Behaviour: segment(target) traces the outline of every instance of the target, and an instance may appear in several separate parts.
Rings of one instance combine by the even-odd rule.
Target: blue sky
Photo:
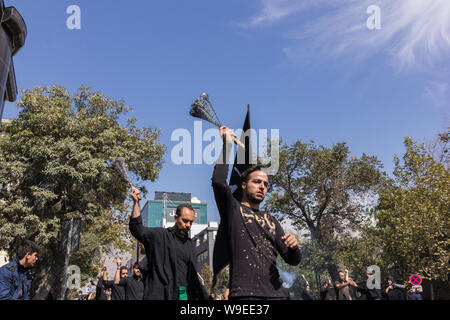
[[[389,174],[392,170],[394,154],[404,154],[403,138],[408,135],[419,141],[430,140],[449,125],[450,87],[450,2],[446,0],[401,0],[395,1],[343,0],[333,1],[291,0],[165,1],[47,0],[5,1],[6,6],[14,5],[25,19],[28,29],[26,44],[15,58],[16,75],[19,88],[57,84],[66,87],[72,94],[81,85],[88,85],[114,99],[123,99],[131,106],[140,126],[155,126],[162,131],[161,142],[168,146],[164,166],[157,181],[145,184],[150,192],[147,199],[153,199],[154,191],[190,192],[208,205],[209,220],[219,220],[210,184],[213,165],[174,165],[170,157],[172,149],[177,143],[170,140],[173,130],[184,128],[193,132],[193,119],[188,114],[190,104],[203,92],[208,92],[222,123],[232,128],[242,128],[247,104],[251,104],[251,121],[254,128],[279,129],[284,142],[291,143],[299,139],[329,146],[337,142],[346,141],[354,155],[359,157],[363,153],[379,156]],[[66,8],[77,4],[81,10],[81,30],[68,30]],[[380,9],[381,29],[370,30],[365,23],[370,16],[365,9],[376,3]],[[18,111],[14,103],[6,103],[3,117],[15,117]],[[209,124],[203,123],[203,129],[212,128]]]

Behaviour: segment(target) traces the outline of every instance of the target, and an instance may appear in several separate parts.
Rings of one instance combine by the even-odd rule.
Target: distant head
[[[120,276],[121,278],[125,278],[128,277],[128,270],[126,266],[122,266],[121,268],[120,266]]]
[[[141,275],[141,271],[140,267],[139,262],[137,262],[133,265],[133,269],[132,267],[134,275],[136,275],[138,277],[142,276]]]
[[[387,277],[386,279],[389,286],[393,284],[394,282],[394,281],[393,277]]]
[[[176,210],[175,217],[175,231],[178,236],[184,238],[188,237],[189,232],[192,226],[194,220],[195,214],[194,210],[192,206],[188,204],[182,204],[184,205],[179,205]]]
[[[263,170],[263,166],[259,165],[256,165],[251,167],[244,172],[241,177],[241,186],[243,193],[242,198],[242,202],[247,202],[251,207],[255,208],[259,208],[259,204],[263,201],[267,193],[269,180],[268,176]]]
[[[34,242],[30,240],[23,240],[19,245],[17,249],[17,260],[18,258],[20,264],[26,268],[30,268],[34,267],[35,264],[38,259],[39,250],[39,246]]]
[[[345,278],[344,272],[343,271],[339,271],[338,273],[338,277],[340,281],[343,281]]]

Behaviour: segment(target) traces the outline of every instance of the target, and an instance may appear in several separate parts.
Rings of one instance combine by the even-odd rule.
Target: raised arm
[[[220,130],[221,136],[223,140],[223,148],[221,153],[217,160],[216,164],[214,168],[212,179],[212,185],[216,201],[221,218],[223,219],[226,212],[226,206],[228,202],[233,196],[227,181],[229,165],[230,152],[232,145],[232,138],[234,134],[231,130],[226,127],[221,127]]]
[[[147,228],[143,226],[141,214],[139,201],[140,201],[139,193],[140,193],[138,189],[134,187],[131,188],[130,196],[132,197],[133,201],[133,205],[132,212],[129,224],[129,229],[131,233],[139,242],[144,243],[144,235]]]
[[[122,264],[122,260],[121,259],[117,257],[116,260],[117,267],[114,279],[114,284],[119,284],[120,280],[120,269]]]
[[[104,281],[108,281],[107,274],[107,268],[104,261],[102,263],[102,280]]]

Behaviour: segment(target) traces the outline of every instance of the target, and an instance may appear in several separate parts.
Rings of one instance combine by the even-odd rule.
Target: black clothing
[[[284,233],[278,221],[268,213],[242,205],[234,198],[226,181],[228,173],[228,164],[216,164],[212,179],[212,184],[216,201],[221,218],[222,237],[228,241],[228,245],[218,244],[219,235],[217,236],[213,259],[229,259],[230,269],[230,299],[242,296],[248,297],[287,298],[288,292],[283,287],[276,264],[277,251],[289,265],[297,265],[300,261],[300,252],[298,248],[294,250],[287,247],[281,239]],[[214,266],[222,265],[224,261],[215,261]],[[227,247],[226,252],[220,251]]]
[[[384,296],[385,300],[405,300],[405,296],[402,289],[399,288],[394,286],[394,288],[389,290],[387,294],[385,293]],[[383,291],[385,292],[387,291]]]
[[[136,276],[137,275],[132,275],[134,276],[123,278],[121,278],[119,283],[118,286],[126,287],[125,288],[125,300],[143,300],[144,292],[144,286],[143,282],[141,278]]]
[[[367,279],[366,281],[362,281],[358,283],[358,289],[357,287],[358,292],[362,295],[357,299],[360,300],[382,300],[383,298],[381,291],[381,289],[375,289],[377,288],[369,289],[367,286]]]
[[[174,228],[152,228],[144,227],[142,223],[142,217],[130,218],[129,226],[131,234],[140,242],[144,245],[148,263],[148,273],[145,280],[144,300],[178,300],[177,273],[177,263],[176,236]],[[194,247],[192,240],[188,238],[187,242],[189,245],[184,246],[189,253],[189,261],[187,273],[188,284],[187,287],[188,300],[199,299],[205,300],[208,297],[206,291],[199,281],[196,268],[196,263]]]
[[[396,284],[394,279],[391,275],[386,279],[391,281],[393,289],[390,289],[386,294],[386,290],[388,286],[388,282],[386,285],[384,289],[383,290],[383,295],[385,300],[405,300],[405,296],[402,287],[404,288],[404,286],[399,286],[401,285]]]
[[[114,284],[114,281],[110,280],[104,280],[102,281],[105,288],[107,289],[111,288],[111,300],[125,300],[126,298],[125,291],[125,287]]]
[[[187,272],[189,264],[190,254],[189,247],[191,243],[187,241],[187,238],[181,238],[177,235],[174,242],[176,249],[177,259],[176,263],[177,281],[177,286],[187,286],[188,280],[187,276]]]
[[[94,300],[107,300],[107,297],[104,291],[105,289],[104,285],[103,284],[103,280],[101,275],[97,283],[96,290],[96,294]]]
[[[336,292],[333,286],[328,284],[326,288],[325,289],[321,288],[320,294],[321,300],[336,300]]]
[[[307,289],[304,289],[301,295],[302,300],[314,300],[314,299],[308,291],[305,290]]]

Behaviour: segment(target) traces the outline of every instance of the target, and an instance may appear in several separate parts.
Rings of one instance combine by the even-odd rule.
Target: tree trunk
[[[60,296],[62,274],[64,265],[64,253],[59,252],[58,246],[52,245],[53,252],[42,256],[40,263],[36,266],[35,275],[33,281],[33,285],[34,293],[33,300],[46,300],[50,292],[53,298],[55,298]]]
[[[329,260],[328,264],[327,265],[327,269],[333,283],[338,280],[338,273],[339,269],[338,265],[334,263],[335,262]]]

